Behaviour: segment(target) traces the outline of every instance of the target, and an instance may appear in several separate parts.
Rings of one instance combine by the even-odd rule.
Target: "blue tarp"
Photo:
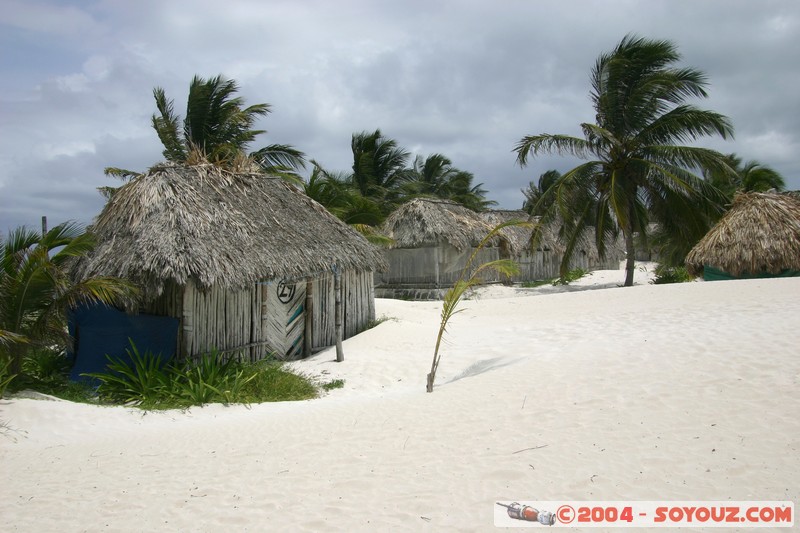
[[[160,355],[164,362],[171,360],[175,355],[179,322],[178,318],[142,314],[132,315],[104,305],[78,307],[70,313],[68,324],[70,334],[75,341],[71,355],[75,361],[69,378],[74,381],[86,380],[80,374],[104,371],[108,362],[107,355],[127,361],[131,361],[126,350],[130,349],[132,340],[141,356],[148,351]]]

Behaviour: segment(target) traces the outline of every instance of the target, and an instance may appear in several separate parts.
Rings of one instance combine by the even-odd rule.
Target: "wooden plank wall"
[[[258,327],[261,320],[255,320],[254,314],[260,311],[260,291],[258,287],[247,290],[227,290],[217,287],[212,287],[205,291],[198,290],[194,282],[190,281],[186,286],[183,294],[182,317],[182,348],[181,352],[184,357],[194,357],[215,349],[224,351],[235,348],[242,348],[240,352],[234,355],[256,360],[260,351],[251,349],[254,342],[260,341]]]
[[[184,287],[173,285],[166,287],[162,296],[143,307],[143,312],[179,318],[181,322],[178,349],[180,357],[195,357],[215,349],[224,351],[239,348],[235,355],[255,361],[273,355],[283,358],[302,357],[304,341],[306,280],[299,280],[287,302],[282,302],[278,294],[280,284],[275,281],[261,282],[246,290],[233,291],[214,287],[202,292],[192,280]],[[364,330],[375,317],[373,272],[346,272],[342,274],[343,336],[348,338]],[[313,280],[313,348],[320,348],[335,344],[334,306],[335,302],[333,274]]]
[[[348,338],[366,329],[370,322],[375,319],[374,290],[372,272],[355,272],[351,271],[342,273],[343,338]],[[334,279],[332,274],[328,274],[313,281],[313,299],[314,303],[313,312],[314,317],[313,344],[314,349],[334,345],[336,341],[334,317],[335,306]]]

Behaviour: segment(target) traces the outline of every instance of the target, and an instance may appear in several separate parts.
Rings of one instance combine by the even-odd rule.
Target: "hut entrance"
[[[296,359],[302,357],[304,347],[305,313],[304,303],[306,296],[306,281],[299,282],[285,281],[271,282],[261,285],[262,293],[262,330],[267,332],[266,338],[270,339],[270,344],[277,354],[284,355],[288,359]]]

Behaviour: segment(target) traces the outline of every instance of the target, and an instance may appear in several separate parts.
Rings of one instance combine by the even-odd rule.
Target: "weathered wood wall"
[[[344,272],[341,277],[342,295],[343,338],[348,338],[365,330],[371,321],[375,319],[373,272]],[[313,281],[313,339],[312,344],[314,349],[335,344],[335,331],[334,314],[335,306],[334,278],[331,274]]]
[[[401,248],[386,250],[385,254],[389,267],[385,273],[376,273],[377,284],[381,286],[406,286],[439,288],[452,286],[459,278],[469,258],[476,249],[470,248],[460,251],[451,245],[446,243],[436,247],[413,248],[405,249]],[[500,249],[495,247],[489,247],[480,250],[473,264],[477,266],[483,263],[500,259]],[[492,273],[487,276],[487,281],[498,281],[497,275]]]
[[[474,248],[460,252],[447,243],[436,247],[385,250],[385,254],[389,267],[387,272],[375,275],[377,287],[388,290],[410,288],[444,288],[451,287],[459,277]],[[473,266],[502,258],[509,258],[517,261],[520,266],[520,274],[509,281],[520,282],[547,279],[558,277],[562,255],[551,250],[538,250],[532,253],[524,251],[520,256],[506,257],[498,247],[481,249]],[[608,249],[606,260],[593,258],[581,250],[574,253],[569,265],[570,269],[581,268],[586,270],[609,269],[619,269],[619,263],[625,256]],[[507,281],[504,277],[492,273],[485,277],[486,282]]]
[[[191,280],[185,287],[170,284],[159,298],[143,306],[142,312],[176,317],[181,320],[177,352],[182,357],[194,357],[215,349],[254,361],[262,359],[271,354],[283,359],[294,359],[302,356],[305,343],[305,327],[306,279],[287,283],[271,280],[258,283],[250,289],[235,291],[213,287],[201,292]],[[343,337],[348,338],[364,330],[375,317],[373,272],[344,272],[342,276]],[[333,274],[312,281],[313,316],[311,349],[316,349],[335,344],[334,304],[335,300]]]

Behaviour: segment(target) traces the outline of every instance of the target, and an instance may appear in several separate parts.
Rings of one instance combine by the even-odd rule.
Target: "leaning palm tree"
[[[594,226],[597,245],[601,255],[605,250],[605,242],[617,225],[623,234],[627,253],[625,286],[633,285],[635,252],[634,233],[646,238],[649,221],[661,222],[683,238],[699,238],[698,228],[708,227],[713,214],[721,211],[724,198],[720,192],[693,173],[694,169],[731,172],[722,154],[709,149],[685,146],[680,143],[715,134],[727,139],[733,135],[732,125],[726,116],[684,103],[689,97],[706,97],[706,76],[697,69],[673,67],[680,58],[675,45],[668,41],[646,39],[628,35],[609,53],[600,55],[591,73],[591,97],[596,113],[596,124],[582,123],[583,138],[566,135],[541,134],[523,137],[516,146],[517,162],[524,167],[530,155],[554,152],[576,156],[587,161],[564,174],[543,196],[540,203],[552,196],[554,202],[545,219],[560,217],[563,221],[562,231],[568,246],[561,269],[568,263],[573,243],[587,226]],[[534,239],[542,230],[536,229]]]
[[[255,138],[266,131],[253,128],[257,120],[271,112],[271,105],[263,103],[245,107],[244,99],[235,95],[240,90],[235,81],[218,76],[207,80],[195,75],[190,84],[185,117],[181,119],[174,109],[174,101],[167,98],[163,88],[157,87],[153,90],[157,111],[152,117],[152,124],[164,148],[162,153],[166,160],[178,163],[210,162],[223,167],[235,169],[245,167],[247,171],[255,168],[267,173],[279,175],[295,183],[301,182],[298,172],[305,167],[305,154],[287,144],[272,144],[248,153],[248,148]],[[137,172],[108,166],[104,173],[126,181],[140,174]],[[116,189],[112,187],[102,187],[99,192],[108,198]]]
[[[93,237],[74,223],[63,223],[42,234],[25,228],[13,229],[0,245],[0,341],[0,361],[11,359],[11,374],[19,373],[28,349],[69,342],[66,330],[66,311],[82,303],[99,302],[109,304],[131,301],[136,293],[135,287],[127,282],[116,278],[98,277],[75,282],[68,273],[69,262],[89,252],[95,243]]]

